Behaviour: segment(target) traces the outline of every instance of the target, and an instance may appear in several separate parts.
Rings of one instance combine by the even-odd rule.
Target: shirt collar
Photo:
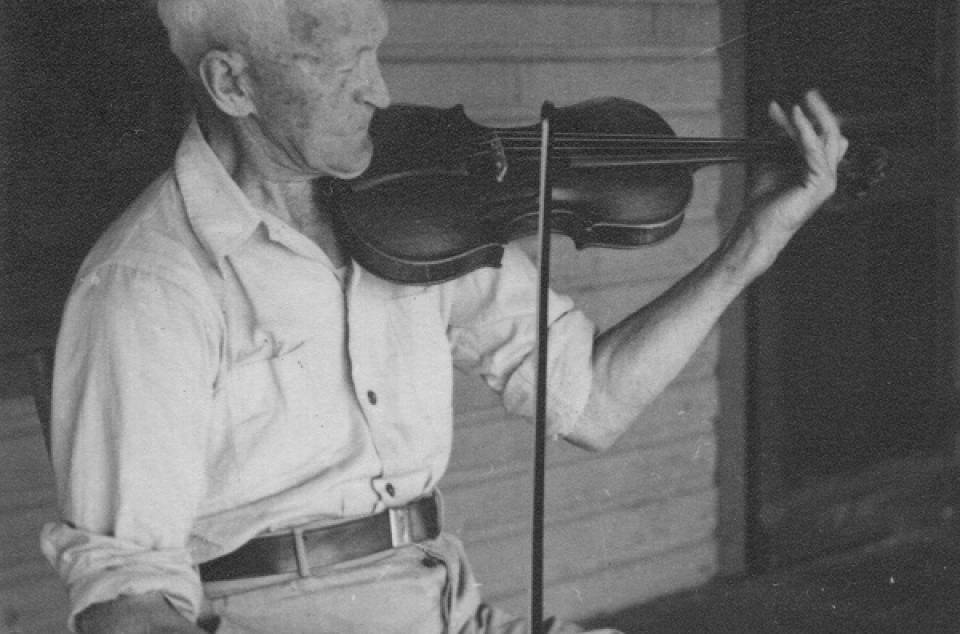
[[[175,173],[184,201],[187,215],[200,241],[218,259],[228,255],[243,244],[264,221],[263,215],[254,207],[230,176],[204,137],[194,116],[183,137],[175,157]]]

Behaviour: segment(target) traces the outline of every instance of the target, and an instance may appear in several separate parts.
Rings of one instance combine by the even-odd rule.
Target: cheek
[[[261,79],[258,83],[261,90],[262,115],[280,125],[292,125],[300,129],[309,128],[317,111],[323,109],[328,91],[323,80],[305,76],[296,63],[287,64],[279,63],[272,64],[259,74]]]
[[[353,129],[355,122],[356,106],[355,101],[347,88],[346,82],[342,82],[326,91],[317,90],[307,95],[304,109],[314,126],[327,129],[335,133],[340,131]]]

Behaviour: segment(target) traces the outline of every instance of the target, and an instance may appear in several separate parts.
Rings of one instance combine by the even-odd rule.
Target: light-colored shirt
[[[360,516],[405,503],[434,489],[448,465],[452,432],[452,374],[455,368],[482,376],[511,412],[532,417],[535,397],[536,271],[528,259],[514,247],[506,247],[501,268],[484,268],[449,282],[426,286],[395,285],[355,265],[339,271],[313,242],[272,215],[254,207],[228,175],[194,122],[184,136],[172,170],[160,177],[105,234],[84,262],[66,307],[57,347],[52,420],[52,451],[62,520],[44,527],[42,549],[69,587],[73,616],[91,604],[127,594],[161,591],[186,615],[195,615],[203,595],[195,564],[229,552],[261,532],[317,519]],[[550,302],[550,396],[547,409],[550,433],[562,435],[571,429],[587,402],[594,326],[565,297],[554,294]]]

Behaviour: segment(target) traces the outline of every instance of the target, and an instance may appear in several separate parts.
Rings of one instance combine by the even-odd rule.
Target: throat
[[[279,187],[279,191],[269,208],[286,223],[308,238],[323,250],[335,268],[342,268],[347,263],[348,257],[337,236],[330,201],[315,194],[313,184],[309,182],[285,183]]]
[[[328,209],[322,209],[312,205],[290,216],[289,224],[316,244],[325,252],[334,267],[339,268],[343,267],[346,263],[347,258],[344,250],[340,243],[335,230],[332,216]]]

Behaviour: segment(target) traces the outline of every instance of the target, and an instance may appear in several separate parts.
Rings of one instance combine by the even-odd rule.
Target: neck
[[[258,158],[264,155],[252,147],[246,135],[227,117],[213,113],[202,113],[201,124],[206,140],[233,179],[251,202],[260,209],[275,216],[310,239],[323,249],[333,265],[338,267],[344,264],[345,258],[335,232],[331,211],[314,193],[314,183],[312,179],[281,180],[262,167]]]

